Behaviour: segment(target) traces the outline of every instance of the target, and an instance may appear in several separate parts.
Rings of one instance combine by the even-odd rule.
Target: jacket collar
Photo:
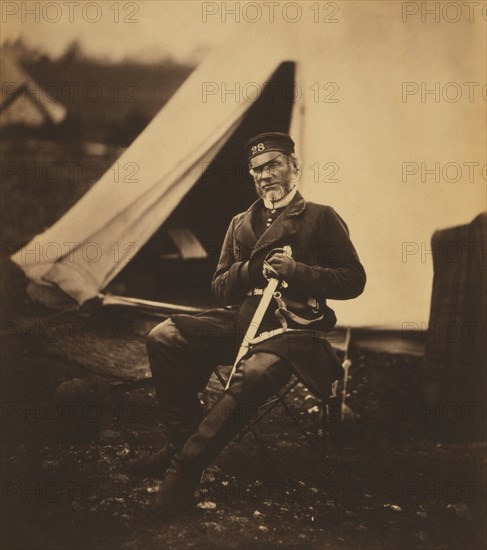
[[[298,190],[292,200],[281,214],[276,220],[263,234],[258,240],[252,228],[252,221],[254,214],[258,209],[263,208],[263,202],[261,198],[255,201],[243,215],[238,222],[235,229],[235,239],[245,246],[252,249],[254,253],[266,246],[296,232],[294,225],[291,218],[299,215],[306,209],[306,201]]]

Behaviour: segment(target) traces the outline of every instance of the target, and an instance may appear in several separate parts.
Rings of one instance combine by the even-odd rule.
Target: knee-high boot
[[[205,468],[239,432],[252,416],[252,410],[248,408],[244,411],[239,403],[230,391],[226,391],[209,413],[200,424],[196,432],[188,439],[180,452],[175,453],[171,460],[169,469],[164,474],[163,481],[155,500],[155,504],[163,516],[172,516],[189,507],[193,504],[193,495]]]
[[[164,476],[162,484],[156,497],[155,504],[166,517],[174,515],[193,504],[193,495],[203,471],[209,464],[239,432],[254,415],[260,405],[286,383],[292,372],[290,367],[275,356],[263,353],[252,356],[244,361],[234,377],[231,387],[225,392],[217,403],[200,424],[196,432],[188,439],[180,452],[175,454],[167,471]]]
[[[137,477],[161,477],[169,466],[174,455],[181,450],[188,438],[195,432],[203,417],[203,408],[198,402],[197,406],[187,407],[175,407],[170,410],[164,409],[161,415],[166,427],[167,439],[167,444],[155,453],[132,460],[128,465],[128,469],[131,474]]]

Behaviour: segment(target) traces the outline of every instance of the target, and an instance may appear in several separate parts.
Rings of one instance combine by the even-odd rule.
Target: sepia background
[[[268,2],[125,1],[67,2],[2,1],[1,28],[1,99],[3,330],[20,341],[19,356],[3,357],[31,372],[38,355],[44,376],[53,360],[55,376],[40,385],[48,396],[68,375],[84,378],[83,366],[100,375],[140,381],[149,376],[142,341],[153,320],[137,324],[120,313],[128,339],[110,331],[92,340],[58,323],[55,338],[45,337],[45,310],[31,312],[32,301],[59,307],[66,296],[43,296],[43,276],[54,261],[44,254],[52,243],[78,241],[116,217],[118,205],[142,195],[187,162],[185,155],[200,140],[215,148],[215,157],[191,165],[196,175],[177,200],[160,197],[140,220],[154,228],[144,237],[131,237],[132,228],[116,241],[122,252],[130,242],[137,244],[130,260],[98,274],[103,262],[84,262],[93,277],[90,299],[98,292],[198,308],[213,305],[209,284],[229,219],[254,201],[253,184],[245,169],[242,145],[260,125],[240,125],[232,140],[218,128],[246,114],[257,100],[256,90],[267,93],[270,130],[290,128],[302,166],[299,186],[306,199],[333,207],[346,222],[369,279],[363,296],[349,302],[329,301],[338,316],[337,348],[342,352],[348,327],[356,337],[349,404],[371,434],[380,425],[379,438],[351,451],[359,458],[350,474],[340,454],[335,456],[340,492],[348,475],[356,487],[376,445],[383,453],[361,492],[344,488],[353,536],[339,526],[330,539],[314,530],[302,507],[315,497],[310,485],[300,492],[298,518],[272,508],[271,522],[252,532],[252,543],[280,544],[271,523],[290,521],[283,543],[335,548],[347,541],[350,548],[379,548],[384,536],[391,548],[473,548],[483,538],[485,494],[470,501],[465,496],[466,487],[479,488],[484,474],[471,447],[453,446],[440,457],[437,427],[449,434],[455,410],[455,435],[467,431],[477,452],[485,430],[485,292],[485,230],[487,145],[486,4],[482,2],[406,1]],[[406,451],[415,457],[396,464],[394,486],[376,490],[387,476],[393,434],[406,431]],[[221,516],[213,526],[200,527],[206,544],[225,544]],[[283,72],[281,88],[264,89],[275,71],[287,60],[295,63],[292,77]],[[342,511],[331,506],[319,527],[328,530],[329,520],[342,526]],[[130,539],[131,549],[157,543],[157,534]],[[76,301],[78,289],[60,274],[55,281]],[[7,455],[16,461],[27,444],[14,438]],[[190,531],[179,541],[172,531],[169,548],[194,542]],[[137,433],[129,443],[104,441],[118,451],[137,446]],[[431,479],[443,459],[446,468],[426,488],[417,480]],[[42,539],[69,547],[67,533]],[[372,493],[373,513],[367,517],[363,495]],[[250,543],[228,528],[236,546]],[[152,402],[146,394],[137,403],[139,412]],[[138,495],[117,506],[141,505]],[[245,475],[257,477],[260,471],[242,466]],[[105,256],[117,252],[101,239]],[[35,345],[27,340],[34,322]],[[27,402],[40,400],[32,388]],[[274,499],[279,507],[286,499],[281,493]],[[244,520],[234,520],[234,529],[247,525]],[[75,216],[59,221],[74,206]],[[117,458],[111,457],[110,467],[117,471]],[[418,489],[438,491],[434,498]],[[111,323],[97,318],[104,331]],[[82,449],[79,461],[90,462]],[[17,543],[35,538],[12,537]],[[458,468],[460,482],[450,476]],[[43,462],[57,460],[43,453]],[[444,535],[431,535],[436,526]]]

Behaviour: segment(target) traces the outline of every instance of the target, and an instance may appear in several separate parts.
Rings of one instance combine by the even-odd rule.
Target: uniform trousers
[[[222,449],[254,415],[259,407],[287,383],[294,372],[289,361],[267,352],[257,352],[242,359],[228,389],[206,418],[197,395],[205,388],[215,366],[233,364],[239,343],[217,334],[207,334],[199,338],[184,336],[174,322],[168,319],[154,328],[147,337],[147,351],[161,414],[170,442],[180,450],[188,439],[192,442],[184,448],[189,461],[193,449],[197,449],[198,459],[202,466],[219,453]]]

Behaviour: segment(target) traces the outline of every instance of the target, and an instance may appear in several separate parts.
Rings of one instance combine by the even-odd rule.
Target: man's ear
[[[300,180],[301,174],[301,169],[300,165],[296,163],[293,167],[293,173],[291,181],[294,182],[296,182]]]
[[[290,155],[289,155],[288,159],[290,164],[293,171],[297,176],[296,180],[297,178],[298,180],[301,172],[301,167],[299,162],[297,158],[294,154]],[[295,178],[293,178],[293,181],[295,181]]]

